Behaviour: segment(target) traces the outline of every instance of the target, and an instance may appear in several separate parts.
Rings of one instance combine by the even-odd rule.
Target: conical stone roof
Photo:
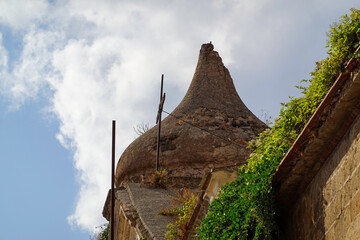
[[[264,123],[259,120],[244,104],[237,93],[229,72],[222,62],[221,58],[217,52],[213,50],[213,45],[209,43],[201,46],[197,67],[191,84],[184,98],[174,111],[162,121],[160,144],[160,154],[159,167],[168,170],[169,178],[174,183],[181,183],[188,185],[202,178],[204,174],[212,169],[224,168],[241,165],[245,162],[250,153],[246,146],[245,142],[255,138],[257,134],[267,127]],[[145,181],[154,173],[155,169],[157,134],[157,125],[133,141],[123,153],[118,162],[116,172],[116,185],[119,186],[124,183]]]

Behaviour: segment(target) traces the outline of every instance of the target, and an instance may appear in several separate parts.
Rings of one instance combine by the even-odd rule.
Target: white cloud
[[[71,146],[75,152],[75,166],[79,171],[81,187],[79,198],[75,212],[69,219],[70,223],[82,226],[89,229],[102,221],[100,215],[109,184],[110,128],[112,119],[118,119],[118,135],[123,137],[118,140],[120,148],[124,148],[124,143],[129,143],[132,134],[131,121],[128,117],[139,115],[138,110],[134,107],[148,97],[145,93],[150,79],[146,77],[147,71],[135,71],[142,62],[140,57],[136,54],[121,53],[121,40],[114,37],[99,38],[90,44],[83,41],[70,41],[63,50],[55,52],[53,60],[54,67],[61,73],[60,78],[52,81],[52,87],[55,91],[53,99],[53,110],[61,122],[61,127],[58,137],[67,146]],[[122,57],[127,58],[124,63]],[[139,62],[134,61],[138,58]]]
[[[51,86],[54,91],[53,108],[61,123],[58,139],[65,145],[75,150],[74,163],[79,172],[81,187],[75,212],[69,218],[70,223],[88,228],[98,225],[101,220],[100,214],[109,185],[110,124],[112,119],[117,119],[118,131],[118,153],[122,152],[134,136],[132,126],[141,121],[150,122],[154,116],[157,103],[158,87],[161,73],[166,72],[166,87],[180,88],[181,95],[186,91],[196,64],[198,50],[202,41],[202,34],[210,36],[213,30],[221,27],[216,25],[214,19],[209,19],[214,26],[210,28],[206,23],[203,27],[203,31],[197,32],[192,29],[193,23],[183,21],[183,14],[196,21],[197,15],[195,10],[190,12],[185,8],[181,9],[180,13],[176,12],[177,6],[158,7],[146,4],[139,6],[132,3],[113,5],[103,4],[95,8],[91,3],[83,5],[73,1],[68,7],[71,14],[79,19],[85,19],[97,27],[91,41],[79,38],[69,41],[64,48],[55,52],[53,56],[53,66],[60,73],[59,78],[52,79]],[[153,111],[149,110],[150,103],[155,107]],[[193,38],[198,39],[197,44],[193,43]]]
[[[33,20],[41,19],[47,11],[48,6],[48,2],[45,0],[30,1],[26,0],[2,0],[0,3],[0,23],[6,24],[15,29],[24,29],[30,25]]]
[[[117,157],[134,138],[132,127],[141,122],[153,123],[158,99],[158,87],[161,74],[165,72],[165,90],[168,94],[165,108],[171,111],[181,99],[190,83],[196,64],[198,51],[202,43],[212,41],[222,57],[226,65],[236,71],[232,72],[235,82],[243,87],[246,94],[256,96],[252,91],[265,92],[274,98],[264,100],[251,96],[255,105],[260,105],[257,110],[263,109],[263,104],[279,105],[278,96],[289,95],[278,86],[278,92],[269,91],[277,79],[260,71],[290,64],[284,52],[289,50],[290,42],[296,42],[306,38],[306,34],[296,34],[295,26],[311,27],[311,21],[307,20],[307,7],[320,5],[309,3],[297,6],[273,6],[273,1],[264,0],[248,1],[160,1],[155,4],[153,1],[75,1],[58,2],[51,8],[44,2],[29,4],[38,10],[38,14],[28,13],[17,20],[14,16],[20,12],[18,2],[14,6],[11,2],[0,3],[0,21],[25,32],[23,39],[24,48],[21,57],[15,62],[13,70],[8,68],[7,54],[0,41],[0,72],[2,78],[7,79],[1,89],[12,101],[13,108],[19,107],[25,101],[45,92],[48,93],[50,109],[60,121],[60,128],[57,137],[61,144],[74,152],[74,165],[77,170],[81,188],[74,213],[68,218],[71,224],[90,230],[102,222],[101,212],[109,185],[111,120],[117,119]],[[260,74],[257,78],[243,79],[244,72]],[[10,12],[5,14],[1,6],[5,6]],[[281,85],[295,85],[284,80]]]
[[[8,65],[5,66],[2,83],[3,87],[6,91],[4,94],[8,96],[12,101],[11,108],[14,109],[18,109],[24,102],[27,99],[36,97],[41,89],[46,85],[48,80],[54,73],[52,65],[51,66],[52,52],[61,46],[63,35],[59,32],[51,32],[37,29],[36,27],[31,27],[27,34],[24,35],[23,40],[23,49],[21,57],[15,62],[13,69],[9,69]]]
[[[7,70],[8,66],[8,54],[2,43],[2,35],[0,31],[0,76],[3,76]]]

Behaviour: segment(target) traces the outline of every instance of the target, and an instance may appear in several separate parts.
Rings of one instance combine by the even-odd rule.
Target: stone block
[[[335,215],[337,216],[341,213],[342,207],[342,196],[340,191],[338,191],[335,197],[334,202]]]
[[[353,189],[352,191],[356,192],[360,187],[360,167],[358,166],[354,169],[351,179],[352,177],[353,185]],[[358,161],[360,162],[360,158]]]
[[[360,150],[359,148],[355,148],[353,158],[351,159],[353,162],[353,164],[354,168],[358,167],[360,164]],[[358,140],[357,143],[358,147],[360,144],[360,143]]]
[[[351,219],[353,220],[359,215],[360,211],[360,191],[358,190],[359,191],[355,192],[351,200],[350,205]]]
[[[329,180],[323,189],[323,196],[325,203],[326,206],[333,200],[336,194],[336,184],[333,177],[329,179]]]
[[[344,175],[345,179],[345,180],[350,177],[353,170],[353,163],[352,159],[353,157],[353,152],[349,152],[343,157],[342,161],[343,161],[342,171]]]
[[[352,182],[350,178],[344,185],[342,189],[341,188],[342,202],[342,209],[344,209],[349,203],[353,193],[350,190],[350,189]]]
[[[337,215],[335,212],[335,206],[334,202],[331,202],[325,210],[324,225],[325,229],[330,229],[331,225],[333,224],[336,219]]]
[[[358,240],[360,235],[360,215],[358,215],[351,224],[347,230],[347,231],[344,237],[347,240]]]
[[[336,172],[334,176],[334,180],[336,185],[336,189],[337,193],[335,194],[339,194],[338,193],[341,189],[343,185],[345,180],[344,175],[340,170],[341,170],[341,168],[334,171],[336,171]]]
[[[348,187],[349,195],[350,193],[350,198],[352,198],[354,194],[357,190],[359,186],[360,183],[355,181],[354,179],[354,175],[352,175],[349,179],[348,184],[347,182]]]
[[[341,239],[342,235],[341,230],[341,226],[338,219],[334,222],[334,223],[333,227],[335,231],[335,236],[337,240]]]
[[[336,238],[335,227],[334,225],[326,232],[325,237],[326,240],[339,240]]]
[[[343,228],[343,233],[345,233],[349,227],[351,223],[352,219],[351,221],[351,209],[349,204],[344,210],[343,210],[341,219]]]
[[[220,77],[221,76],[219,72],[217,71],[212,71],[208,72],[207,76],[210,77]]]

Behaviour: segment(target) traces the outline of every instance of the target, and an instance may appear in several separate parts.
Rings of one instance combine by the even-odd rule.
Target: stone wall
[[[115,208],[115,212],[117,213],[115,216],[114,240],[120,240],[124,239],[129,240],[136,240],[140,239],[140,236],[137,231],[135,226],[131,224],[130,220],[126,218],[125,214],[122,210],[120,206],[119,201],[116,201]]]
[[[360,117],[357,117],[353,124],[336,147],[331,155],[297,202],[289,218],[287,218],[288,223],[283,230],[283,239],[324,239],[328,240],[337,239],[360,239],[360,159]]]
[[[168,231],[167,226],[170,222],[174,222],[176,220],[174,216],[167,216],[159,214],[162,210],[171,209],[174,203],[171,198],[176,196],[177,189],[165,189],[145,187],[135,183],[126,184],[122,187],[117,188],[115,194],[114,223],[114,240],[130,240],[149,239],[161,240],[165,239],[165,233]],[[111,192],[109,191],[103,211],[103,216],[110,222],[111,200]]]

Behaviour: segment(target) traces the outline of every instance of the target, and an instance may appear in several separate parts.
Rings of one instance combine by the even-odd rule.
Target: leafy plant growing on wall
[[[359,45],[360,25],[360,11],[352,8],[350,15],[342,16],[339,22],[332,25],[328,35],[327,45],[329,57],[316,63],[316,68],[311,74],[311,79],[301,81],[307,82],[309,86],[295,86],[301,90],[302,96],[297,98],[290,98],[289,102],[282,104],[282,108],[271,129],[266,130],[259,135],[257,139],[248,145],[253,151],[246,165],[239,169],[239,177],[236,181],[225,186],[217,199],[211,204],[209,212],[198,230],[198,239],[275,239],[278,234],[277,226],[274,217],[275,213],[274,204],[274,194],[272,188],[272,178],[279,163],[314,112],[337,77],[348,59],[352,57],[359,57],[353,54]]]
[[[163,188],[167,188],[168,177],[167,179],[167,177],[168,173],[166,169],[162,169],[158,171],[157,171],[150,176],[149,179],[150,184],[154,187]]]
[[[181,239],[187,229],[185,229],[191,217],[191,215],[195,207],[198,197],[198,195],[189,190],[185,188],[181,191],[177,192],[178,197],[171,197],[171,200],[175,203],[171,209],[164,209],[158,213],[162,215],[177,216],[176,222],[167,224],[168,231],[164,237],[168,240],[172,240]]]

